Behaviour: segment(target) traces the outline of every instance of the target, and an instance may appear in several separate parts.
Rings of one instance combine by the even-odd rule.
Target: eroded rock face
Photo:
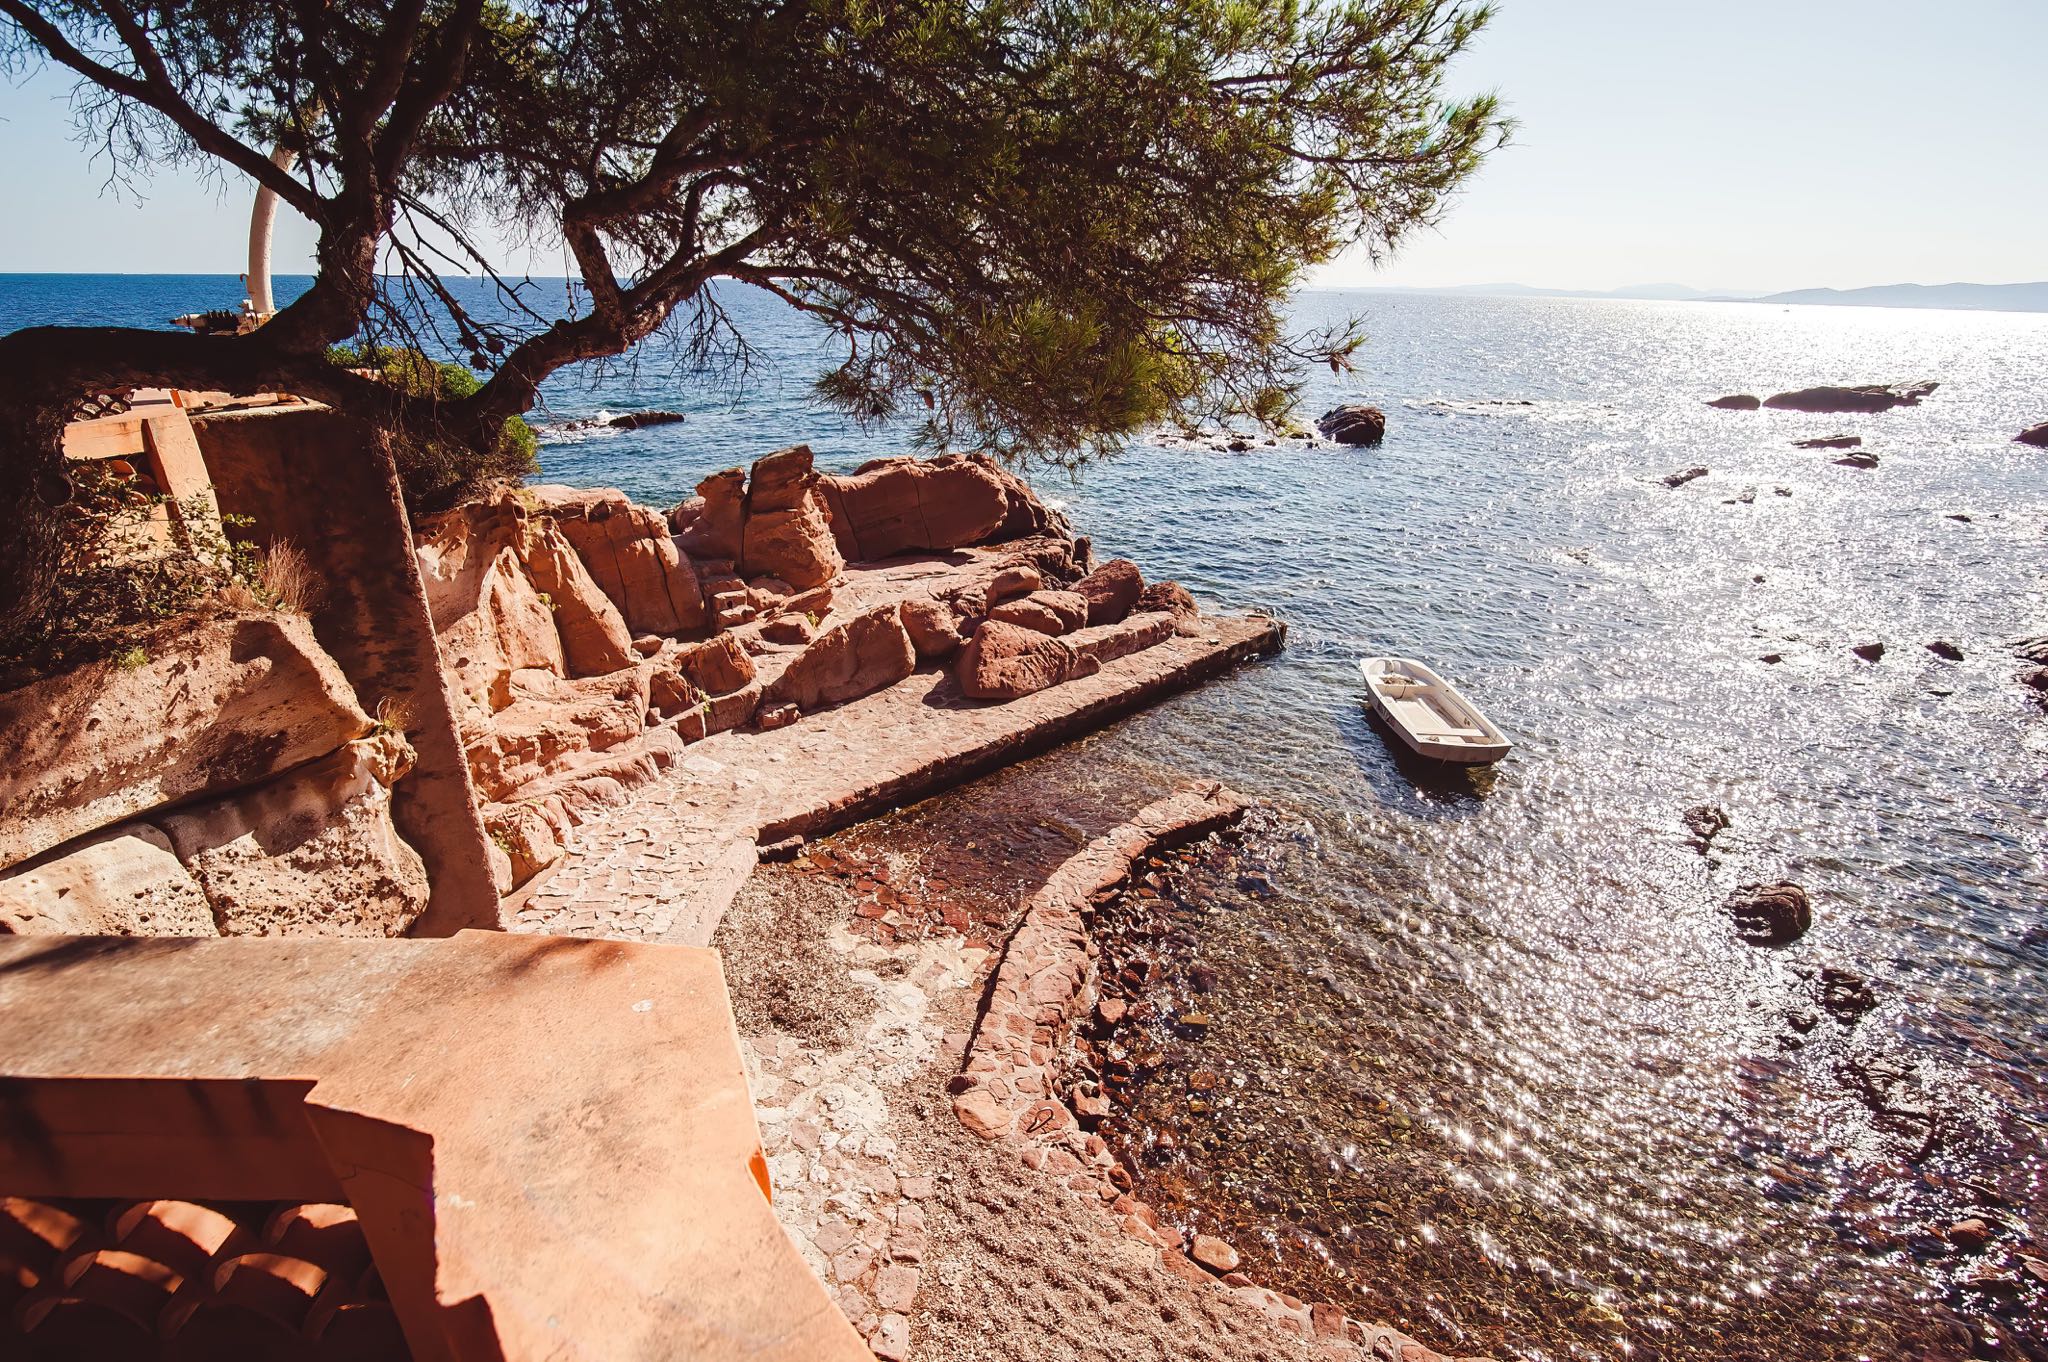
[[[308,621],[292,615],[226,615],[169,630],[145,644],[146,661],[129,668],[111,662],[56,676],[0,696],[0,809],[0,865],[12,865],[86,834],[162,805],[242,788],[329,753],[370,731],[372,724],[337,665],[315,641]]]
[[[1331,410],[1318,419],[1317,428],[1323,436],[1338,443],[1355,446],[1377,445],[1383,441],[1386,428],[1386,417],[1380,409],[1364,404],[1345,404]]]
[[[442,659],[457,695],[458,721],[467,732],[512,702],[511,677],[519,671],[538,670],[560,675],[568,669],[554,617],[531,580],[518,552],[525,533],[523,509],[509,499],[466,504],[439,520],[421,542],[417,553]]]
[[[522,670],[508,678],[508,703],[475,728],[464,727],[465,752],[478,793],[485,802],[502,801],[525,785],[560,772],[583,752],[601,752],[638,736],[644,729],[654,665],[643,663],[605,676],[570,681],[541,670]]]
[[[1100,669],[1096,659],[1085,658],[1065,641],[1016,625],[992,619],[983,622],[960,653],[955,666],[955,676],[962,693],[971,698],[1004,700],[1019,698]]]
[[[819,479],[839,549],[848,560],[873,561],[912,552],[942,550],[986,542],[999,533],[1011,510],[1010,493],[992,469],[957,454],[929,460],[901,457],[870,461],[850,476]]]
[[[1135,564],[1120,558],[1108,561],[1074,584],[1073,590],[1086,600],[1088,607],[1088,625],[1118,623],[1131,611],[1144,587],[1143,578]]]
[[[999,602],[989,608],[986,618],[1019,625],[1053,636],[1065,634],[1087,625],[1090,611],[1089,600],[1076,591],[1037,590],[1025,596]]]
[[[429,889],[424,864],[391,825],[389,787],[410,767],[413,752],[398,735],[385,733],[351,743],[327,757],[263,785],[214,802],[160,815],[155,821],[203,891],[221,935],[401,936],[425,908]]]
[[[950,657],[967,641],[961,626],[963,622],[951,603],[927,597],[909,597],[901,603],[901,619],[919,657],[934,659]]]
[[[528,489],[527,495],[538,503],[541,514],[557,523],[601,590],[616,604],[631,632],[668,635],[700,631],[708,618],[703,587],[689,559],[678,551],[666,519],[656,511],[634,504],[617,489],[579,489],[550,485]]]
[[[638,657],[628,625],[610,597],[594,582],[581,557],[551,519],[541,518],[528,523],[518,549],[530,581],[552,615],[568,676],[577,677],[602,675],[631,664]]]
[[[1900,385],[1822,386],[1776,394],[1764,400],[1761,406],[1771,409],[1820,413],[1881,412],[1901,406],[1915,406],[1940,386],[1935,380]]]
[[[213,914],[199,885],[177,858],[163,832],[147,823],[126,823],[88,837],[0,876],[0,934],[32,934],[211,937],[217,934]]]
[[[703,559],[736,562],[740,559],[745,511],[745,470],[733,468],[712,474],[697,485],[697,496],[684,502],[670,512],[670,520],[678,546],[692,556]]]
[[[821,586],[837,576],[845,564],[831,527],[809,446],[799,445],[770,454],[754,464],[745,497],[746,512],[738,561],[743,577],[775,577],[800,590]]]
[[[916,654],[895,602],[873,608],[818,635],[767,689],[760,706],[763,712],[789,703],[806,713],[855,699],[905,679],[915,670]]]
[[[1167,580],[1148,584],[1139,594],[1133,608],[1134,613],[1162,612],[1173,618],[1175,633],[1185,637],[1197,637],[1203,633],[1198,606],[1191,594],[1178,582]]]

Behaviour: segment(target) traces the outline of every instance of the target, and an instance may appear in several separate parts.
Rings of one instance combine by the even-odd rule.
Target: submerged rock
[[[1724,908],[1734,920],[1739,937],[1748,944],[1764,946],[1784,946],[1796,941],[1810,929],[1812,920],[1810,899],[1802,887],[1788,881],[1766,884],[1748,884],[1740,887],[1724,902]]]
[[[1914,383],[1895,385],[1822,386],[1776,394],[1761,403],[1765,408],[1819,413],[1880,412],[1903,406],[1915,406],[1939,387],[1938,381],[1922,381]]]
[[[1887,646],[1881,641],[1866,641],[1851,645],[1850,650],[1856,657],[1869,662],[1877,662],[1884,656]]]
[[[1836,435],[1832,436],[1799,440],[1794,442],[1794,447],[1801,449],[1853,449],[1862,446],[1862,437],[1854,435]]]
[[[1868,981],[1856,972],[1834,967],[1824,967],[1820,976],[1820,1001],[1823,1009],[1840,1021],[1852,1024],[1877,1006],[1877,999]]]
[[[1839,466],[1866,470],[1876,468],[1879,464],[1878,455],[1865,451],[1855,451],[1833,461]]]
[[[1731,820],[1725,812],[1716,806],[1698,805],[1687,810],[1683,816],[1683,821],[1699,849],[1705,850],[1716,836],[1731,826]]]
[[[1948,640],[1938,639],[1925,644],[1927,651],[1947,661],[1958,662],[1964,660],[1964,654],[1958,646]]]
[[[1737,394],[1722,397],[1708,401],[1707,405],[1717,409],[1754,411],[1760,408],[1762,403],[1758,397],[1748,394]]]
[[[1386,417],[1380,409],[1364,404],[1345,404],[1331,410],[1318,419],[1317,428],[1324,437],[1338,443],[1355,446],[1377,445],[1382,442],[1386,428]]]

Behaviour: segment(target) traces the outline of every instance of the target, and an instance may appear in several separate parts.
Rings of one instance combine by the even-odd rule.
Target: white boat
[[[1482,765],[1498,761],[1511,750],[1509,739],[1461,694],[1426,665],[1409,659],[1385,657],[1362,660],[1360,666],[1375,711],[1415,753],[1425,758],[1459,764]]]

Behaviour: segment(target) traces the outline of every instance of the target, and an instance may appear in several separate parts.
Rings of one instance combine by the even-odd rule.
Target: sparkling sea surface
[[[2048,455],[2011,439],[2048,416],[2048,315],[1311,292],[1298,301],[1304,322],[1360,312],[1371,336],[1355,374],[1312,382],[1306,415],[1345,399],[1384,407],[1390,433],[1380,449],[1138,447],[1113,462],[1032,479],[1098,547],[1186,584],[1209,609],[1269,609],[1290,628],[1284,655],[1162,705],[1063,755],[1077,786],[1139,772],[1208,774],[1270,802],[1236,845],[1195,853],[1165,877],[1186,929],[1160,948],[1165,1001],[1179,1007],[1196,963],[1217,976],[1199,1004],[1210,1024],[1128,1038],[1147,1060],[1119,1136],[1143,1155],[1142,1189],[1180,1223],[1228,1233],[1256,1278],[1405,1326],[1442,1349],[1510,1358],[2048,1357],[2048,1205],[2044,1205],[2048,965],[2042,820],[2048,725],[2005,641],[2048,629]],[[808,401],[822,340],[777,306],[733,298],[761,361],[742,389],[649,357],[628,373],[558,376],[546,389],[544,477],[672,504],[704,475],[803,439],[831,469],[906,447],[897,432],[856,430]],[[1357,659],[1386,652],[1421,658],[1452,679],[1518,743],[1491,772],[1440,774],[1395,756],[1363,707]],[[239,298],[232,279],[0,276],[0,330],[40,321],[156,322]],[[1708,397],[1923,377],[1943,384],[1921,407],[1858,417],[1711,410]],[[1741,945],[1720,904],[1738,883],[1797,880],[1814,896],[1813,931],[1783,951]],[[649,407],[685,411],[686,423],[615,435],[567,429],[577,418]],[[1823,969],[1860,975],[1876,1006],[1846,1021],[1824,1008]],[[1880,466],[1853,470],[1794,440],[1860,434]],[[1682,813],[1706,803],[1732,818],[1708,856],[1688,845]],[[1966,1252],[1944,1228],[1982,1219],[1990,1242]],[[1672,490],[1663,475],[1701,464],[1708,475]]]

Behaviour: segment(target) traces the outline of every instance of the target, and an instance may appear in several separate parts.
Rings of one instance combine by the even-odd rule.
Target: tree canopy
[[[1348,354],[1350,334],[1290,335],[1284,307],[1305,270],[1360,242],[1375,255],[1430,221],[1506,130],[1494,98],[1447,99],[1445,69],[1488,18],[1487,5],[1457,0],[372,0],[0,0],[0,55],[14,69],[55,62],[78,75],[80,130],[121,169],[232,170],[268,187],[319,229],[313,287],[254,332],[224,337],[106,328],[31,328],[0,340],[0,507],[22,511],[0,559],[0,619],[34,611],[41,538],[67,490],[55,444],[62,415],[85,390],[131,383],[300,391],[394,427],[430,421],[441,436],[489,441],[560,366],[621,353],[667,325],[699,356],[743,352],[746,340],[718,303],[717,279],[766,290],[822,320],[843,342],[820,391],[863,419],[911,415],[930,441],[1064,460],[1103,450],[1159,420],[1284,413],[1301,363]],[[483,379],[467,397],[426,399],[327,361],[328,346],[418,320],[424,298]],[[473,316],[445,279],[498,270],[489,242],[565,244],[588,306],[567,319],[529,305],[519,280],[500,279],[503,307]]]

